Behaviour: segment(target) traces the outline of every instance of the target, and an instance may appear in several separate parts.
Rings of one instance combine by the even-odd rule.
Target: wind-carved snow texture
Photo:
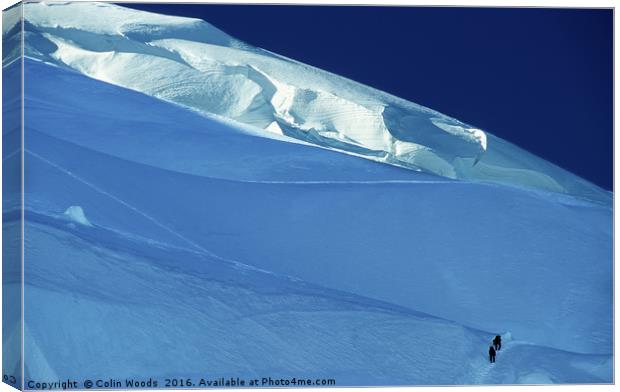
[[[149,14],[110,5],[70,3],[62,5],[28,4],[25,8],[29,58],[25,58],[25,260],[25,377],[31,379],[179,376],[308,377],[335,378],[338,385],[381,385],[612,382],[612,222],[609,195],[590,184],[486,133],[487,149],[452,125],[461,123],[431,111],[241,43],[202,21]],[[381,146],[380,123],[403,149],[425,145],[409,156],[427,163],[432,156],[459,171],[459,164],[479,169],[491,155],[504,162],[505,185],[454,178],[368,160],[370,148],[350,149],[367,135],[366,145]],[[19,200],[4,201],[5,239],[11,228],[19,228]],[[495,365],[488,364],[487,351],[491,338],[500,332],[506,339]],[[156,70],[170,62],[184,65],[190,84]],[[238,84],[258,85],[251,101],[240,105]],[[207,103],[216,90],[224,103],[215,113],[192,106]],[[18,167],[22,155],[3,148],[4,167]],[[228,71],[210,80],[210,73],[197,70],[200,61]],[[369,134],[343,133],[348,121],[359,121]],[[4,80],[19,74],[21,63],[5,61]],[[374,122],[371,108],[379,101],[386,103],[380,122]],[[19,333],[5,335],[6,347],[19,347]],[[324,99],[333,101],[331,122],[324,121]],[[19,172],[4,172],[5,183],[19,183]],[[542,173],[563,188],[546,190]],[[364,121],[346,117],[346,112],[369,113]],[[230,96],[224,95],[223,74],[231,84]],[[7,84],[9,94],[19,95],[19,84]],[[191,45],[201,45],[191,67]],[[347,153],[331,151],[336,140]],[[527,186],[515,186],[519,172]],[[495,165],[487,179],[500,175]],[[19,365],[5,360],[5,370]],[[19,279],[6,283],[18,289]]]
[[[258,128],[371,159],[450,178],[488,181],[574,195],[609,203],[611,197],[609,193],[489,133],[432,110],[360,84],[239,41],[202,20],[161,15],[126,9],[115,5],[94,3],[58,5],[40,3],[26,5],[26,56],[73,69],[99,80],[129,88],[205,113],[217,114]]]

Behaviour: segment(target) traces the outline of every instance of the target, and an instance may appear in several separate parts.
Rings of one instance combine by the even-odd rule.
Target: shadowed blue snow
[[[280,135],[269,136],[234,121],[204,115],[55,66],[26,59],[26,114],[26,364],[26,378],[170,375],[238,374],[248,378],[261,375],[334,377],[343,385],[611,382],[612,346],[611,208],[557,193],[453,180],[391,166],[297,142]],[[487,364],[486,351],[490,337],[510,331],[511,335],[494,366]],[[78,211],[92,226],[79,225],[66,210]]]
[[[340,385],[445,384],[492,383],[606,382],[611,378],[611,357],[599,355],[582,355],[536,346],[524,346],[506,339],[495,368],[490,367],[485,354],[486,344],[493,335],[388,304],[260,272],[236,267],[194,252],[133,241],[103,229],[70,229],[60,220],[44,216],[32,217],[28,227],[30,265],[27,292],[28,325],[26,330],[27,376],[36,379],[80,378],[143,377],[150,375],[200,378],[206,375],[236,375],[248,378],[301,376],[308,377],[334,377]],[[46,253],[49,248],[56,249],[54,259]]]
[[[15,54],[21,53],[23,36],[20,29],[15,28],[9,31],[3,31],[2,103],[2,158],[3,162],[2,175],[3,192],[2,197],[3,222],[2,237],[3,241],[2,252],[2,354],[3,374],[12,386],[21,387],[22,362],[21,353],[22,332],[21,305],[21,288],[22,266],[21,252],[22,248],[21,219],[22,184],[21,180],[22,156],[21,141],[22,137],[21,84],[22,76],[21,63]],[[20,4],[2,12],[3,27],[17,25],[20,20],[22,6]],[[18,222],[12,225],[8,222]]]

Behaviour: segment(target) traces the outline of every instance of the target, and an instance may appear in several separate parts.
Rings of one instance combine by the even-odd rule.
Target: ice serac
[[[283,134],[329,148],[387,163],[451,178],[493,182],[572,195],[609,204],[612,197],[608,192],[487,132],[435,111],[341,77],[241,42],[202,20],[153,14],[109,4],[91,3],[46,4],[46,2],[26,5],[27,56],[76,70],[91,77],[132,89],[205,113],[213,113],[278,134]]]

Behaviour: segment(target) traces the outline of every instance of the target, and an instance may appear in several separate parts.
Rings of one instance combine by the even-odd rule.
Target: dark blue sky
[[[352,79],[437,110],[500,136],[607,189],[611,189],[613,182],[613,15],[611,10],[464,8],[215,5],[164,4],[134,4],[130,7],[161,13],[201,18],[239,39],[251,44]]]

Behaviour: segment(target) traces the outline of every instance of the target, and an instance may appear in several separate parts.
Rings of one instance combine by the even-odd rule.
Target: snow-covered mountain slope
[[[2,169],[2,208],[3,212],[2,243],[2,333],[3,337],[2,352],[3,364],[2,368],[3,374],[7,376],[11,375],[17,379],[21,378],[21,332],[22,328],[21,315],[21,307],[15,305],[21,303],[21,253],[22,247],[21,224],[14,224],[15,220],[19,223],[21,199],[21,119],[22,115],[21,106],[22,101],[20,92],[22,77],[21,68],[14,55],[21,52],[21,36],[18,31],[13,36],[3,36],[3,48],[2,117],[2,154],[4,165]],[[3,26],[12,25],[18,21],[20,16],[20,7],[16,6],[2,13]],[[11,60],[14,64],[10,65]]]
[[[26,56],[70,68],[97,79],[132,89],[205,113],[217,114],[277,134],[282,134],[341,151],[357,154],[372,159],[449,178],[485,181],[573,195],[610,204],[610,193],[491,134],[435,111],[241,42],[202,20],[153,14],[109,4],[87,3],[40,3],[25,4]]]
[[[121,377],[158,373],[194,376],[199,372],[292,375],[299,373],[338,379],[341,385],[564,382],[610,382],[612,342],[612,225],[610,208],[572,197],[489,184],[459,181],[387,165],[266,134],[248,126],[196,112],[53,65],[26,59],[26,240],[26,346],[27,378],[113,373]],[[509,331],[515,337],[514,348],[497,357],[503,366],[489,367],[485,360],[489,336]],[[8,155],[5,165],[20,157]]]
[[[242,43],[202,21],[150,14],[97,3],[26,4],[25,115],[25,355],[27,379],[138,377],[334,377],[339,385],[612,382],[612,195],[508,143],[451,118],[375,90]],[[19,226],[19,201],[8,197],[3,206],[5,243]],[[491,336],[502,332],[505,343],[495,366],[487,364],[486,353]],[[8,143],[3,150],[4,167],[20,168],[19,143]],[[19,270],[5,270],[5,287],[18,294]],[[16,80],[21,64],[5,57],[3,75]],[[5,334],[5,348],[19,347],[19,333]],[[20,171],[4,171],[4,183],[19,184]],[[4,25],[5,43],[18,28]],[[10,83],[7,94],[18,95],[19,83]]]
[[[612,366],[610,356],[577,354],[536,346],[525,346],[505,338],[505,354],[500,352],[496,369],[490,368],[485,353],[490,334],[388,304],[252,270],[241,269],[196,252],[162,246],[145,253],[151,246],[104,229],[75,226],[59,217],[31,215],[27,229],[31,242],[26,294],[26,358],[28,378],[53,380],[65,377],[80,379],[90,376],[94,379],[155,377],[161,382],[167,376],[201,379],[230,375],[246,378],[281,377],[334,378],[338,385],[356,385],[585,382],[599,383],[610,379]],[[53,259],[48,254],[50,247],[55,250]]]

